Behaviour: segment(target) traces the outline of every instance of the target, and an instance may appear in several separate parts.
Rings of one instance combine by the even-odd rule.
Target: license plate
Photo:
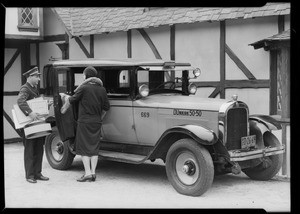
[[[246,136],[241,138],[241,147],[242,149],[246,149],[251,147],[255,147],[256,143],[256,135],[249,135],[251,136]]]

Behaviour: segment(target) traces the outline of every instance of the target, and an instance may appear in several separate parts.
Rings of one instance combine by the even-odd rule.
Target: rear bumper
[[[267,147],[263,149],[262,149],[247,151],[246,152],[241,150],[232,150],[228,151],[230,155],[230,161],[243,161],[253,159],[260,158],[268,156],[281,154],[285,152],[285,148],[283,144],[282,146],[276,147]]]

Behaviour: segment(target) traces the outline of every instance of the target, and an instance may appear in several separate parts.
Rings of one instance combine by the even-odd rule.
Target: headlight
[[[195,68],[197,69],[193,70],[193,73],[195,77],[199,77],[201,73],[201,70],[199,68]]]
[[[143,97],[147,97],[149,94],[149,89],[148,85],[144,84],[140,86],[139,89],[139,94]]]
[[[188,87],[188,90],[190,94],[195,94],[197,91],[197,87],[194,83],[190,83]]]

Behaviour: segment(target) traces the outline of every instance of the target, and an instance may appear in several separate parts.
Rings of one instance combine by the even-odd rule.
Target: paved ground
[[[159,161],[151,162],[141,165],[136,165],[106,161],[99,161],[97,168],[97,181],[89,183],[80,183],[75,180],[83,174],[83,168],[80,157],[76,156],[70,169],[66,171],[59,171],[51,168],[44,154],[43,171],[44,175],[50,177],[50,181],[40,181],[36,184],[27,183],[24,177],[23,158],[23,147],[22,143],[15,143],[11,144],[4,144],[5,207],[10,208],[206,208],[212,208],[216,209],[223,208],[262,208],[269,212],[289,212],[291,199],[290,190],[290,181],[279,177],[266,182],[251,180],[243,174],[237,176],[229,174],[216,177],[211,188],[203,195],[199,197],[190,197],[182,195],[176,192],[168,181],[163,163]]]

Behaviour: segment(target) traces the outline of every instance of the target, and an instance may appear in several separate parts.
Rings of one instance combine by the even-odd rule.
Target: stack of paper
[[[47,115],[49,114],[48,105],[48,101],[43,99],[44,98],[40,97],[39,98],[28,100],[27,102],[29,106],[32,110],[32,111],[37,113],[41,115]]]
[[[45,119],[44,115],[45,116],[49,114],[48,106],[48,102],[41,97],[35,99],[29,100],[27,102],[32,111],[41,115],[41,116],[39,119],[39,121],[44,121]],[[15,126],[16,129],[18,129],[22,128],[27,124],[33,121],[32,120],[29,116],[26,116],[21,110],[17,104],[16,103],[13,107],[12,111],[13,119]]]

